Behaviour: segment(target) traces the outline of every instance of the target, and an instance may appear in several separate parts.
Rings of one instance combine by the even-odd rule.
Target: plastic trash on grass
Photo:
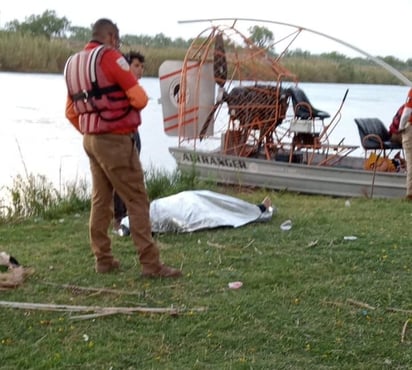
[[[280,225],[280,229],[283,231],[287,231],[291,230],[292,226],[292,222],[291,220],[287,220],[285,221]]]
[[[244,284],[240,281],[236,281],[234,282],[230,282],[228,283],[228,287],[231,289],[238,289],[242,287],[243,285]]]

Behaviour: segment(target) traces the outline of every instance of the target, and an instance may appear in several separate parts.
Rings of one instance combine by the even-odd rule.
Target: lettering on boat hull
[[[247,168],[246,162],[240,158],[238,159],[226,158],[216,155],[208,155],[193,153],[182,153],[182,162],[189,162],[194,164],[199,163],[208,165],[212,166],[216,166],[228,168],[242,169],[246,170]]]
[[[211,153],[191,151],[182,151],[177,149],[171,151],[175,158],[178,165],[181,169],[195,169],[198,177],[202,179],[214,179],[218,182],[222,183],[265,188],[269,189],[286,190],[301,193],[348,197],[399,198],[405,195],[405,176],[397,173],[376,173],[372,183],[372,175],[366,171],[343,168],[333,168],[326,166],[307,166],[300,164],[261,160],[223,155],[217,152]],[[373,186],[373,194],[371,191]]]

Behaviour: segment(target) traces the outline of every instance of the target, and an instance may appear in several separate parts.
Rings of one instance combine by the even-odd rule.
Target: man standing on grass
[[[140,122],[140,110],[147,105],[148,97],[131,71],[128,63],[119,50],[120,40],[118,26],[108,19],[100,19],[93,25],[92,32],[93,40],[88,43],[83,50],[70,57],[66,64],[65,75],[68,92],[66,107],[66,116],[78,131],[83,134],[83,146],[89,158],[92,178],[92,200],[89,231],[92,250],[95,256],[95,270],[99,273],[106,273],[120,268],[120,262],[113,257],[109,229],[113,215],[112,199],[114,190],[119,194],[126,204],[130,221],[130,232],[137,251],[141,267],[141,275],[145,277],[178,277],[182,275],[182,271],[166,266],[160,262],[159,250],[152,237],[149,210],[149,203],[145,187],[143,170],[132,138]]]

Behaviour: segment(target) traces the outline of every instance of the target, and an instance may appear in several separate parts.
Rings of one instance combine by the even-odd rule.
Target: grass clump
[[[70,213],[84,211],[90,209],[90,185],[84,180],[79,180],[67,183],[58,189],[43,175],[34,175],[27,172],[25,176],[19,175],[14,178],[12,186],[6,188],[8,203],[5,199],[0,200],[0,223],[4,223],[26,219],[32,217],[39,217],[49,219],[55,218]],[[150,200],[173,194],[185,190],[197,188],[211,185],[197,180],[194,173],[182,173],[176,170],[171,173],[166,171],[152,168],[145,171],[145,180],[148,196]]]
[[[7,193],[9,201],[2,199],[0,213],[0,223],[16,221],[33,217],[54,218],[65,213],[86,210],[90,204],[90,197],[87,183],[83,181],[68,183],[61,190],[57,190],[51,182],[43,175],[26,174],[26,176],[18,175],[14,178],[12,186],[5,189]]]

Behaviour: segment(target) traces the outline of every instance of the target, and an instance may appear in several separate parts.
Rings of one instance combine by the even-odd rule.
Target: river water
[[[44,175],[57,186],[79,179],[90,180],[88,161],[82,146],[82,137],[68,122],[64,116],[66,89],[63,75],[7,73],[0,73],[0,97],[2,118],[0,124],[0,156],[1,160],[0,183],[0,195],[6,186],[10,186],[15,175],[35,174]],[[345,84],[317,84],[302,83],[300,85],[316,108],[329,112],[333,117],[340,105],[346,90],[350,90],[341,112],[341,120],[331,135],[331,141],[336,143],[344,138],[346,144],[360,145],[358,133],[354,121],[355,117],[378,117],[388,126],[397,109],[405,100],[409,88],[404,86],[361,85]],[[142,112],[143,123],[140,129],[142,144],[141,158],[144,168],[171,171],[175,168],[175,163],[167,148],[177,144],[177,138],[169,137],[163,132],[162,109],[158,101],[160,97],[160,90],[158,78],[142,78],[141,82],[150,97],[149,105]]]

